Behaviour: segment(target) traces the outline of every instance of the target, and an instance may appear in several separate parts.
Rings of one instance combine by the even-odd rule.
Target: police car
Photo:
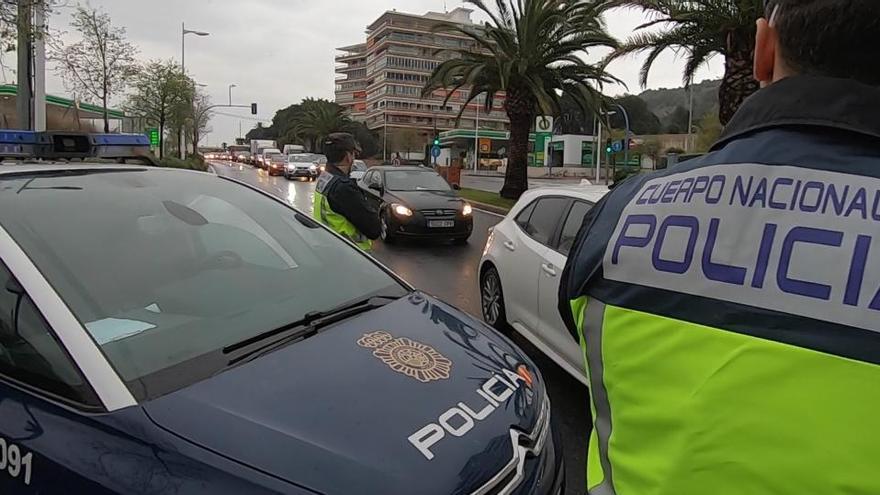
[[[519,348],[470,316],[411,287],[367,255],[284,202],[230,179],[198,172],[96,162],[95,157],[125,160],[147,145],[140,137],[116,136],[103,144],[99,136],[47,136],[0,131],[5,156],[36,154],[43,162],[8,161],[0,165],[0,493],[241,494],[249,493],[330,494],[554,494],[563,492],[561,449],[550,425],[550,408],[541,374]],[[87,157],[80,163],[59,163],[66,150],[69,156]]]

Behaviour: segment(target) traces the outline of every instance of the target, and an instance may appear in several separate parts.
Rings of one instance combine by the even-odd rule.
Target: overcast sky
[[[205,89],[216,103],[228,103],[228,86],[234,83],[233,104],[259,103],[259,119],[268,122],[277,110],[308,97],[334,98],[334,48],[365,41],[365,27],[387,10],[395,9],[416,14],[445,9],[443,0],[89,0],[90,4],[101,8],[110,14],[114,24],[127,28],[129,39],[140,49],[140,59],[181,59],[181,22],[186,22],[187,28],[211,32],[209,37],[186,36],[186,68],[198,83],[207,85]],[[238,135],[240,121],[244,133],[256,124],[248,109],[218,109],[223,113],[242,117],[215,115],[211,123],[212,130],[202,145],[218,145],[222,142],[232,142]],[[683,61],[668,53],[656,62],[649,81],[649,88],[680,87]],[[622,10],[609,13],[607,19],[611,34],[624,39],[645,18],[637,11]],[[642,57],[614,62],[609,70],[628,84],[629,93],[641,92],[637,77]],[[721,76],[723,68],[722,61],[716,58],[698,74],[697,80]],[[50,20],[53,28],[67,30],[71,8],[64,8]],[[50,94],[63,95],[67,94],[59,77],[49,75],[46,89]],[[614,95],[628,91],[622,87],[606,88],[606,93]],[[460,1],[450,0],[445,7],[450,10],[461,5]],[[14,80],[14,75],[7,71],[4,75],[7,81]],[[599,59],[603,53],[590,54],[589,59]],[[6,57],[7,65],[14,66],[14,58]]]

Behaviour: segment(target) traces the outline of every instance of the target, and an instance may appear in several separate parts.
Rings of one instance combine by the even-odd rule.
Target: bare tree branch
[[[125,28],[114,27],[108,14],[100,10],[89,7],[77,6],[70,25],[81,36],[80,40],[68,45],[63,44],[60,37],[49,37],[49,58],[55,65],[55,72],[61,76],[66,89],[76,94],[89,98],[93,98],[103,107],[104,132],[109,132],[108,104],[110,99],[124,91],[128,82],[137,72],[136,56],[138,51],[134,45],[127,41]]]

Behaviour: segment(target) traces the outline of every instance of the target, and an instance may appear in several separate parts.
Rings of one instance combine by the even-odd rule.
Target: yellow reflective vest
[[[372,241],[364,235],[347,219],[343,216],[333,211],[328,202],[326,195],[336,177],[328,172],[324,172],[318,178],[314,195],[313,206],[313,217],[331,229],[349,240],[365,251],[370,251],[372,247]]]

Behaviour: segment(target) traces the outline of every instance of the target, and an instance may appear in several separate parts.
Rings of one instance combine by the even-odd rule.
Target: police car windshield
[[[375,295],[401,297],[408,290],[363,254],[282,204],[248,188],[211,175],[152,170],[137,170],[71,175],[32,175],[0,178],[0,223],[24,249],[98,344],[137,397],[145,399],[182,387],[220,371],[228,360],[215,359],[223,347],[303,318],[307,313],[324,310]]]
[[[397,191],[447,191],[451,189],[448,183],[438,173],[428,170],[390,170],[385,173],[386,190]]]

